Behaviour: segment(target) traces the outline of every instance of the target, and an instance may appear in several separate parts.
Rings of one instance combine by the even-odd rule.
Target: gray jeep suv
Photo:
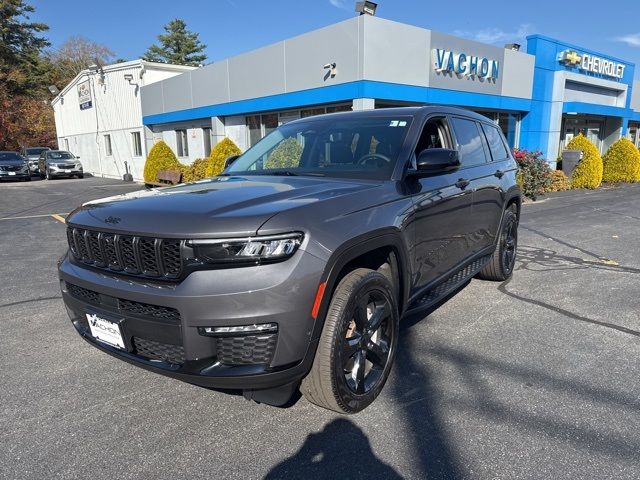
[[[440,107],[414,107],[318,116],[284,124],[238,158],[234,158],[221,176],[203,181],[108,198],[83,205],[67,217],[69,252],[60,260],[59,273],[64,302],[77,332],[92,345],[114,356],[144,368],[202,386],[242,390],[247,398],[274,405],[285,405],[298,388],[312,403],[343,413],[359,412],[373,401],[385,385],[398,347],[399,321],[409,313],[423,313],[475,276],[503,281],[511,275],[515,261],[520,195],[516,182],[516,165],[500,130],[485,117],[460,109]]]

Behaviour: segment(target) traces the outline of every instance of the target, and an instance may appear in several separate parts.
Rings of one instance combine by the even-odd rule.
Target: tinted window
[[[505,146],[499,131],[496,127],[491,126],[483,124],[482,127],[485,133],[486,137],[492,157],[494,161],[504,159],[508,157],[508,152]]]
[[[44,151],[49,150],[46,148],[29,148],[27,149],[26,150],[26,154],[29,155],[38,155],[42,153]]]
[[[289,174],[385,179],[390,177],[411,122],[411,117],[399,116],[392,117],[380,116],[365,117],[344,115],[339,117],[309,117],[303,121],[283,125],[267,136],[244,154],[226,171],[230,174],[274,175],[285,169]]]
[[[0,161],[10,161],[21,160],[22,158],[20,155],[14,152],[0,152]]]
[[[485,154],[482,141],[478,127],[476,122],[470,120],[458,118],[452,118],[451,122],[453,127],[460,154],[461,161],[464,167],[482,164],[486,162]]]
[[[49,152],[51,153],[47,153],[47,158],[50,159],[58,160],[65,159],[73,159],[75,158],[71,153],[67,152]]]

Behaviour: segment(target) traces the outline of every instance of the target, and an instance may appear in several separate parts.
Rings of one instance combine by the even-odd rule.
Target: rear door
[[[496,244],[508,185],[506,183],[510,177],[506,174],[515,167],[509,153],[508,147],[500,130],[493,124],[481,122],[479,125],[482,135],[489,162],[479,177],[474,180],[473,187],[474,191],[473,216],[478,223],[477,227],[479,241],[476,251]]]
[[[452,117],[451,122],[457,145],[461,157],[462,167],[459,171],[460,181],[466,183],[466,190],[472,197],[472,204],[470,214],[466,221],[465,256],[463,260],[476,254],[494,242],[495,228],[493,224],[495,215],[494,208],[501,208],[501,204],[496,196],[495,185],[492,180],[495,169],[491,169],[491,158],[481,126],[476,120],[464,117]]]

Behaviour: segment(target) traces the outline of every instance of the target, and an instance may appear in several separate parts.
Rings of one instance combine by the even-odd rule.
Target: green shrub
[[[610,146],[603,158],[603,181],[608,182],[636,182],[640,181],[640,152],[628,138],[621,138]]]
[[[542,153],[539,151],[530,151],[517,148],[513,150],[513,155],[518,165],[518,172],[516,180],[525,196],[535,200],[537,196],[543,194],[551,186],[551,171],[548,163],[545,159],[541,158]]]
[[[158,181],[157,175],[159,171],[163,170],[182,171],[184,166],[177,159],[173,152],[164,141],[160,140],[153,145],[146,160],[143,173],[144,181],[148,183],[154,183]]]
[[[555,170],[551,172],[551,180],[550,185],[547,190],[549,192],[565,191],[571,189],[571,183],[567,176],[560,170]]]
[[[183,182],[191,182],[199,180],[206,178],[206,173],[209,162],[209,158],[200,158],[195,160],[192,164],[184,167],[183,172],[183,176],[182,178]]]
[[[581,134],[574,137],[565,148],[569,150],[579,150],[583,152],[583,157],[578,164],[572,173],[571,182],[572,188],[582,188],[595,189],[601,184],[603,176],[603,162],[599,152],[594,144]]]
[[[275,149],[274,149],[265,163],[265,168],[273,169],[284,168],[293,168],[298,166],[303,152],[303,148],[294,137],[283,140]]]
[[[214,146],[207,160],[207,167],[205,177],[212,177],[217,175],[223,171],[224,167],[224,163],[227,158],[234,155],[239,155],[242,153],[239,147],[231,140],[225,137]]]

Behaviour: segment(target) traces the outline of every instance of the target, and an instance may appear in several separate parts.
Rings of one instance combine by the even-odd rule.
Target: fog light
[[[277,332],[278,328],[276,323],[267,323],[263,324],[258,324],[239,326],[206,327],[200,327],[198,332],[202,335],[211,336],[217,336],[259,333],[270,333]]]

